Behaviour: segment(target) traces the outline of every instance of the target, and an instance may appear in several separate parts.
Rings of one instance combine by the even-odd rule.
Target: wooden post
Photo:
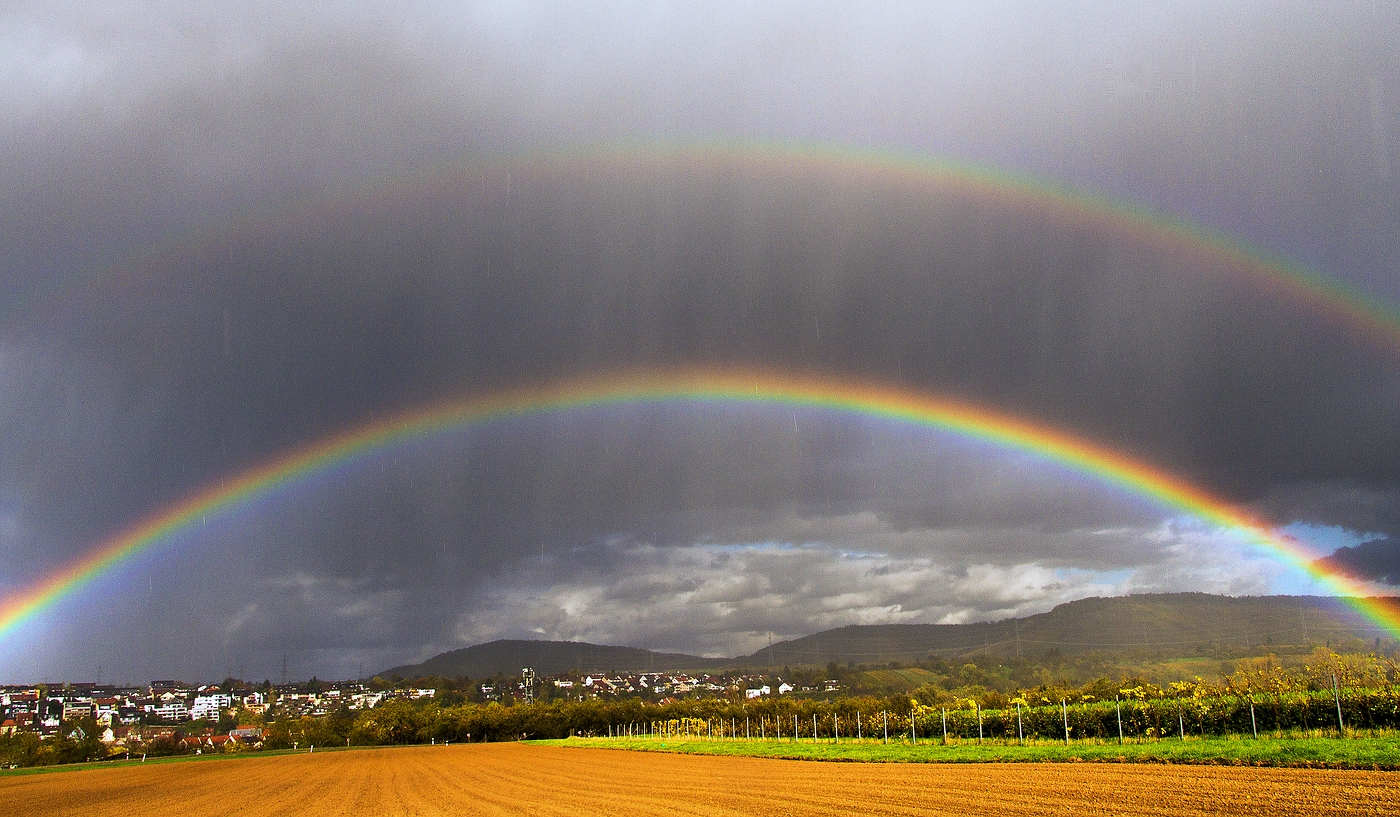
[[[942,722],[943,744],[946,745],[948,741],[947,736],[947,728],[946,707],[942,709]]]
[[[1257,728],[1257,724],[1255,716],[1255,710],[1254,703],[1251,696],[1249,701],[1251,716],[1251,725],[1254,739],[1258,740]]]
[[[817,741],[817,716],[814,712],[813,717],[813,742],[816,743]]]
[[[833,727],[834,743],[839,743],[839,722],[836,714],[833,712]]]
[[[1115,706],[1117,715],[1118,737],[1119,744],[1122,745],[1123,741],[1123,733],[1121,713],[1121,702],[1119,696],[1115,694]]]
[[[884,744],[889,744],[888,725],[888,715],[887,711],[882,710],[882,714],[884,723]]]
[[[1344,736],[1344,727],[1341,706],[1340,707],[1339,687],[1335,671],[1332,676],[1334,691],[1334,697],[1336,704],[1337,715],[1338,721],[1339,737]]]
[[[1069,729],[1067,719],[1067,702],[1062,698],[1062,712],[1064,727],[1065,744],[1068,746],[1070,741]]]
[[[1022,723],[1022,718],[1021,705],[1018,700],[1017,705],[1017,711],[1018,739],[1018,745],[1024,745],[1024,739]]]
[[[861,714],[859,710],[857,710],[857,738],[859,742],[863,737],[861,718]]]
[[[974,702],[975,704],[978,723],[979,733],[978,741],[980,745],[983,740],[983,722],[979,703]]]
[[[1184,743],[1184,717],[1183,710],[1179,707],[1179,720],[1180,738]]]

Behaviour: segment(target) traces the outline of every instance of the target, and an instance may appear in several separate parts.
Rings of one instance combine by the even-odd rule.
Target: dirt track
[[[1400,807],[1400,773],[1220,767],[1095,764],[932,765],[825,763],[493,744],[444,747],[420,747],[175,763],[0,778],[0,815],[50,816],[99,814],[200,815],[462,815],[683,814],[687,815],[882,814],[1395,814]]]

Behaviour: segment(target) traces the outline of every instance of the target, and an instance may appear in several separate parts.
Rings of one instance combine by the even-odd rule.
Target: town
[[[538,702],[641,699],[661,705],[687,699],[751,700],[773,695],[839,693],[843,686],[835,680],[797,685],[777,676],[761,674],[690,674],[678,672],[613,673],[569,673],[544,677],[525,667],[518,677],[497,676],[480,682],[432,678],[407,682],[398,678],[332,682],[315,679],[302,683],[254,684],[231,678],[217,684],[195,685],[172,680],[156,680],[143,687],[81,683],[0,686],[0,739],[27,734],[42,742],[58,739],[86,747],[82,760],[152,754],[201,753],[264,749],[269,724],[336,715],[350,716],[395,700],[423,703],[426,699],[445,705],[475,703],[511,706]]]

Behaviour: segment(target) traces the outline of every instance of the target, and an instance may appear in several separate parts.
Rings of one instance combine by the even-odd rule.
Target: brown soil
[[[988,814],[1395,814],[1400,808],[1400,773],[1263,768],[1093,764],[934,765],[829,763],[494,744],[350,751],[128,766],[0,778],[0,815],[56,817],[93,814],[199,815],[587,815]]]

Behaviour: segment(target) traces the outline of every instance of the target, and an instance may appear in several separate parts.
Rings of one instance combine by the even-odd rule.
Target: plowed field
[[[945,765],[828,763],[494,744],[369,750],[154,764],[0,778],[0,814],[51,817],[66,815],[330,815],[474,815],[675,814],[680,815],[891,814],[1155,814],[1395,814],[1400,811],[1400,773],[1233,767],[1090,764]]]

